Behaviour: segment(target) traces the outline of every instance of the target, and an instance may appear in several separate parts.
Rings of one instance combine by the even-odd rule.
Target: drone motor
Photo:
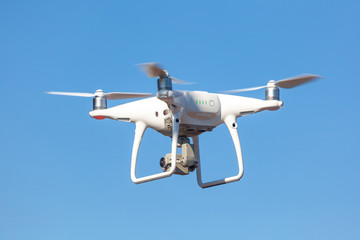
[[[106,109],[107,107],[107,99],[103,96],[95,96],[93,99],[93,110]]]
[[[158,78],[157,83],[158,81],[158,88],[157,97],[161,99],[165,99],[170,98],[173,96],[172,87],[172,82],[171,78],[167,77],[162,77]]]
[[[280,100],[280,94],[279,89],[280,88],[276,87],[275,82],[274,80],[271,80],[268,84],[265,90],[265,99],[268,100]]]

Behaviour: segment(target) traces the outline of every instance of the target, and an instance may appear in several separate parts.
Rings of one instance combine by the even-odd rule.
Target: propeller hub
[[[276,87],[276,82],[274,80],[270,80],[267,85],[267,87]]]
[[[98,89],[97,91],[96,89],[95,96],[98,97],[103,97],[104,95],[104,91],[102,89]]]
[[[167,70],[163,70],[163,76],[160,77],[164,77],[165,78],[166,77],[167,78],[171,77],[170,76]]]

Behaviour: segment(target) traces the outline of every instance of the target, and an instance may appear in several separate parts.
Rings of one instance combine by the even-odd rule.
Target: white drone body
[[[271,81],[265,86],[254,88],[229,91],[233,93],[266,88],[266,100],[223,94],[210,93],[202,91],[173,91],[171,82],[184,82],[170,77],[168,73],[155,64],[142,65],[150,77],[159,77],[157,96],[131,102],[113,107],[107,108],[106,99],[117,99],[146,97],[150,94],[136,93],[110,93],[104,94],[102,90],[98,90],[95,94],[79,93],[47,92],[51,94],[90,97],[94,97],[94,110],[89,113],[92,118],[99,119],[110,119],[119,121],[135,123],[136,127],[131,160],[131,180],[137,184],[168,177],[174,174],[186,175],[196,169],[198,185],[203,188],[239,181],[243,175],[243,161],[236,120],[237,118],[266,110],[278,110],[283,106],[283,102],[279,100],[279,88],[291,88],[319,77],[315,75],[305,75],[278,81]],[[199,146],[199,135],[204,132],[212,131],[216,127],[222,123],[226,125],[232,138],[236,152],[238,165],[238,172],[235,176],[208,182],[202,182]],[[146,128],[151,128],[164,135],[172,138],[171,152],[159,161],[163,172],[143,177],[136,177],[136,169],[138,152]],[[178,147],[182,147],[182,154],[177,154]],[[192,137],[192,145],[188,139]]]

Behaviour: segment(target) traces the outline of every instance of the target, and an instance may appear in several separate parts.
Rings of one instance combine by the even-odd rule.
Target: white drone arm
[[[136,126],[135,135],[132,153],[131,162],[131,178],[133,182],[137,184],[155,180],[171,176],[175,172],[176,166],[176,161],[177,147],[179,131],[180,117],[180,112],[178,112],[173,114],[172,145],[171,167],[168,171],[161,173],[151,175],[139,178],[136,177],[136,170],[137,158],[139,149],[143,135],[147,127],[145,123],[140,121],[136,122]]]
[[[195,149],[195,157],[198,161],[197,176],[198,185],[203,188],[205,188],[223,184],[239,181],[243,175],[243,163],[241,147],[238,134],[236,120],[235,116],[229,116],[227,117],[226,117],[224,122],[228,128],[235,146],[236,153],[238,161],[238,174],[234,176],[209,182],[203,183],[201,173],[200,153],[199,150],[199,141],[198,136],[193,137],[193,141]]]

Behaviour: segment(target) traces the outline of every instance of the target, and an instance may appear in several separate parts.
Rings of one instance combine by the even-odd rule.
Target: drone
[[[206,188],[238,181],[242,178],[244,170],[242,152],[237,127],[236,119],[242,117],[267,110],[274,111],[280,109],[283,105],[283,101],[281,101],[279,88],[289,89],[322,77],[312,74],[301,75],[277,81],[271,80],[264,86],[226,91],[221,93],[211,93],[204,91],[183,91],[173,90],[172,83],[186,84],[187,82],[171,77],[168,72],[157,63],[139,64],[143,71],[151,78],[157,78],[157,85],[158,89],[156,96],[146,93],[113,92],[105,93],[100,89],[93,93],[61,92],[47,92],[48,94],[72,96],[93,98],[93,110],[89,112],[90,117],[98,120],[109,119],[125,122],[135,123],[135,134],[132,151],[131,162],[131,178],[135,185],[168,177],[174,174],[187,175],[196,169],[197,180],[199,187]],[[215,128],[224,123],[229,131],[235,148],[238,166],[238,171],[237,175],[213,181],[203,182],[202,178],[199,145],[199,135],[205,132],[210,132]],[[136,171],[138,153],[143,136],[147,128],[151,128],[163,135],[171,137],[171,152],[160,158],[160,166],[163,172],[137,178]],[[238,93],[261,89],[265,89],[265,100],[234,95]],[[144,98],[142,99],[108,108],[106,100],[125,99],[132,99],[135,98]],[[178,154],[178,148],[181,148],[181,154]]]

